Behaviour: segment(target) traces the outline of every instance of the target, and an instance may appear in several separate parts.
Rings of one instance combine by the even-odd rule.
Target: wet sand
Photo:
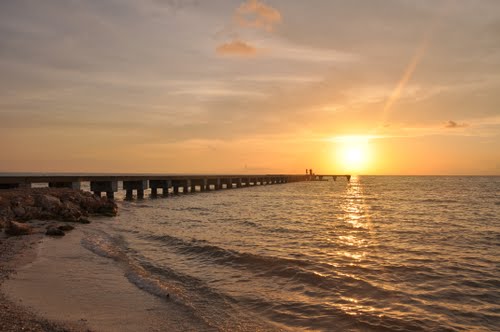
[[[52,322],[36,314],[22,305],[15,303],[3,293],[1,285],[15,274],[16,269],[32,262],[36,257],[36,249],[43,236],[45,229],[36,227],[32,235],[13,237],[6,237],[3,232],[0,235],[0,331],[8,332],[27,331],[49,331],[60,332],[64,331],[68,332],[91,331],[83,324],[79,324],[71,326],[58,323]]]
[[[2,308],[0,312],[0,331],[94,331],[189,331],[210,330],[210,327],[190,314],[188,309],[172,301],[158,298],[141,290],[127,280],[122,269],[109,259],[98,256],[79,245],[85,229],[76,229],[62,238],[43,237],[42,233],[21,237],[2,238],[2,252],[0,260],[0,267],[2,278],[0,301]]]

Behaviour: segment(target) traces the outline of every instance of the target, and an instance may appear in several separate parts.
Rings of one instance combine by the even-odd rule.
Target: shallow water
[[[493,331],[500,329],[500,177],[358,177],[350,181],[306,182],[238,189],[120,203],[120,216],[110,219],[100,219],[87,227],[80,245],[117,265],[130,283],[161,299],[174,302],[214,329],[248,331],[282,329],[286,330],[399,331],[417,330],[434,331],[459,330]]]

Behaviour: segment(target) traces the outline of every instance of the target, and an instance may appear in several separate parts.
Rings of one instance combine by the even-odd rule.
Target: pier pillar
[[[171,186],[171,181],[167,180],[151,180],[150,179],[149,184],[151,188],[151,196],[153,197],[157,197],[158,193],[158,189],[162,189],[162,195],[164,196],[168,196],[168,190]]]
[[[133,198],[133,190],[131,189],[127,189],[126,192],[126,199],[128,200],[132,200]]]
[[[148,180],[137,180],[133,181],[123,181],[123,189],[126,190],[126,197],[127,199],[131,199],[133,194],[133,190],[137,190],[137,198],[139,199],[143,199],[144,197],[144,190],[148,190],[149,186]]]
[[[175,179],[177,180],[172,180],[173,192],[175,194],[179,194],[179,188],[182,188],[183,191],[181,191],[185,194],[189,193],[188,189],[190,185],[190,181],[189,180],[179,179]]]
[[[81,183],[79,182],[49,182],[48,184],[49,188],[68,188],[78,190],[82,189],[81,188]]]
[[[183,192],[184,194],[188,194],[189,193],[189,189],[191,182],[190,180],[185,180],[184,183],[183,188]]]
[[[225,184],[226,185],[226,189],[232,189],[232,179],[230,178],[224,178],[222,179],[221,180],[221,187],[222,189],[222,184]]]
[[[196,192],[196,186],[199,186],[200,190],[200,192],[204,192],[206,189],[207,183],[207,179],[200,178],[198,179],[192,179],[190,180],[191,184],[191,191],[192,193]]]
[[[237,188],[241,188],[242,186],[243,181],[242,178],[238,178],[237,180],[236,178],[236,186]]]
[[[106,192],[109,199],[113,199],[115,194],[111,194],[118,191],[118,182],[116,181],[91,181],[90,184],[91,191],[95,193],[93,194],[99,197],[101,196],[101,192]]]

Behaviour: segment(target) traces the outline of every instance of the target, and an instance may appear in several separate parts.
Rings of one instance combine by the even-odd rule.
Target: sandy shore
[[[119,217],[113,217],[116,213],[116,204],[94,198],[83,193],[52,190],[1,191],[0,216],[3,220],[4,229],[0,228],[0,331],[62,331],[75,332],[104,331],[108,332],[163,331],[208,331],[213,329],[198,317],[194,316],[189,308],[180,303],[155,296],[134,284],[127,277],[127,267],[109,258],[100,256],[82,246],[82,239],[86,236],[94,239],[108,223],[118,222]],[[27,227],[29,235],[10,236],[6,234],[7,224],[14,215],[21,216],[17,227]],[[67,231],[65,236],[47,236],[47,230],[72,225],[76,229]],[[31,219],[31,215],[46,216],[45,220]],[[80,220],[88,215],[92,215],[93,222],[85,218],[86,224]],[[66,196],[75,201],[74,207],[66,201]],[[68,206],[73,209],[68,225]],[[52,197],[40,199],[43,195]],[[55,216],[56,221],[48,216]]]
[[[116,203],[103,199],[97,199],[89,193],[77,190],[53,188],[36,188],[32,189],[13,189],[0,191],[0,331],[91,331],[85,326],[85,322],[79,322],[67,324],[56,323],[41,317],[21,303],[15,303],[6,294],[1,287],[9,277],[13,276],[19,268],[31,263],[36,259],[38,246],[47,231],[47,226],[51,225],[55,228],[66,223],[60,221],[71,222],[76,225],[84,222],[89,214],[97,214],[112,215],[116,214]],[[8,227],[12,231],[9,221],[22,221],[13,225],[14,228],[21,227],[21,231],[30,235],[12,236],[6,235]],[[13,233],[21,234],[17,229]]]
[[[31,311],[27,308],[14,303],[2,292],[0,287],[0,331],[8,332],[29,331],[52,331],[56,332],[69,331],[73,332],[92,331],[83,325],[75,326],[64,325],[46,320]],[[32,262],[36,257],[36,250],[39,242],[43,237],[46,229],[40,225],[37,226],[31,235],[12,237],[7,237],[4,233],[0,233],[0,285],[11,275],[15,273],[16,269]]]

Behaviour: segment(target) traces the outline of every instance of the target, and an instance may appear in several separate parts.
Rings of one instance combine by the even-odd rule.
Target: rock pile
[[[36,219],[41,220],[55,220],[69,222],[89,223],[87,217],[90,215],[96,215],[115,216],[117,213],[117,206],[115,202],[104,197],[102,198],[97,197],[88,192],[77,190],[62,188],[33,188],[31,189],[20,189],[0,190],[0,229],[5,227],[5,232],[10,235],[15,235],[30,234],[29,226],[22,223],[27,221]],[[55,227],[60,231],[64,231]]]

